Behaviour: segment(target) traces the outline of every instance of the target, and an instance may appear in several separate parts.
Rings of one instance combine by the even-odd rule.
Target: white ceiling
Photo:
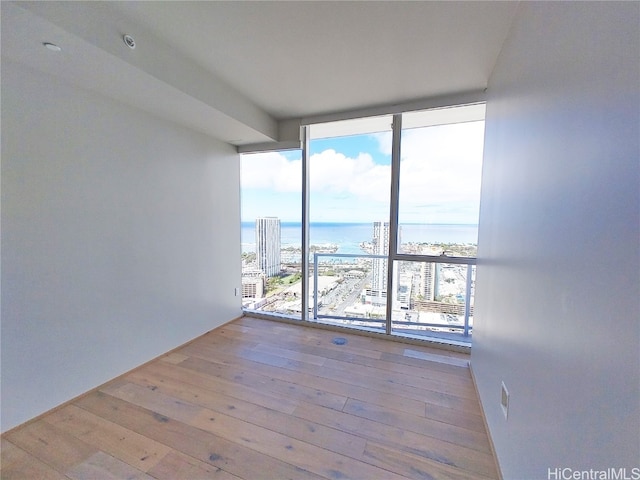
[[[232,2],[155,3],[139,2],[114,3],[115,7],[166,40],[199,64],[228,82],[276,118],[302,117],[375,105],[404,102],[427,97],[484,88],[512,20],[515,5],[501,2],[243,2]]]
[[[2,57],[66,78],[85,88],[95,90],[238,145],[277,140],[279,121],[417,101],[448,95],[484,90],[517,9],[517,2],[330,2],[218,1],[204,2],[2,2]],[[64,42],[62,60],[50,60],[42,50],[42,41]],[[120,38],[127,32],[137,40],[136,50],[129,51]],[[94,58],[92,68],[87,68],[87,58]],[[96,71],[109,81],[99,81]]]

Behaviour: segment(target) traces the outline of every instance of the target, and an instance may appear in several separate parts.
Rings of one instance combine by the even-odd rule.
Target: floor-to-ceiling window
[[[241,230],[242,252],[242,300],[244,309],[284,315],[301,319],[301,304],[302,288],[301,275],[303,254],[301,248],[301,227],[302,159],[301,150],[287,150],[241,155]]]
[[[455,340],[466,339],[472,334],[475,272],[484,130],[484,104],[403,114],[400,144],[398,203],[397,207],[398,229],[398,242],[393,266],[395,283],[391,323],[393,334],[432,335]]]
[[[327,323],[395,334],[468,342],[472,332],[476,249],[484,127],[484,104],[471,105],[308,125],[303,150],[242,155],[243,296],[245,308]],[[306,252],[302,252],[302,210],[306,204],[309,234]],[[307,261],[309,276],[305,283],[301,277]],[[308,297],[306,313],[303,300],[306,289]]]
[[[309,160],[310,259],[313,276],[309,284],[313,303],[312,318],[320,322],[385,331],[387,291],[386,283],[389,247],[388,239],[390,198],[389,191],[391,176],[391,132],[392,117],[384,116],[314,125],[310,127]]]

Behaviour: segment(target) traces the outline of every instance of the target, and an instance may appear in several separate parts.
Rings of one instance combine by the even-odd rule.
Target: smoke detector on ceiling
[[[135,45],[135,41],[131,35],[126,34],[123,36],[123,40],[126,45],[131,49],[135,49],[136,43]]]

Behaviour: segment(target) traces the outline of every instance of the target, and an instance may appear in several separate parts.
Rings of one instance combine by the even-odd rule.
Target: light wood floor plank
[[[295,326],[286,325],[286,330],[278,326],[273,329],[264,329],[257,333],[253,329],[246,333],[242,333],[226,329],[222,329],[220,333],[224,338],[237,339],[241,338],[248,339],[258,342],[268,341],[273,344],[278,345],[280,341],[292,341],[297,342],[303,345],[309,345],[322,346],[330,349],[339,350],[338,346],[332,343],[333,338],[338,337],[344,337],[345,335],[332,332],[326,332],[316,329],[311,329],[311,331],[303,334],[297,333],[293,330]],[[361,348],[356,345],[350,345],[351,351],[360,355],[380,359],[382,352],[371,348]],[[322,332],[320,335],[316,332]]]
[[[245,333],[255,332],[259,334],[268,333],[283,339],[290,335],[302,338],[307,341],[322,342],[327,342],[328,346],[334,346],[331,341],[336,337],[348,337],[352,348],[363,351],[367,355],[372,355],[372,352],[403,354],[405,349],[415,347],[404,343],[354,334],[331,331],[318,328],[305,328],[302,332],[298,325],[293,324],[279,323],[273,326],[274,322],[247,316],[238,320],[237,324],[250,329]],[[469,354],[447,350],[432,348],[425,346],[418,346],[414,348],[418,351],[436,355],[440,357],[456,358],[464,361],[468,361]]]
[[[1,478],[83,479],[89,478],[258,480],[275,478],[296,480],[383,479],[485,480],[498,478],[465,354],[351,334],[245,317],[217,329],[176,350],[2,436]],[[345,337],[346,345],[333,344],[334,337]]]
[[[336,382],[355,387],[359,387],[385,394],[406,398],[407,402],[403,408],[408,408],[411,400],[422,402],[428,401],[439,405],[466,410],[477,407],[477,400],[469,394],[463,397],[456,394],[439,390],[437,386],[431,389],[390,382],[382,378],[355,374],[345,369],[329,368],[324,366],[320,367],[278,357],[249,350],[239,350],[236,354],[243,358],[265,366],[261,369],[271,375],[287,376],[294,372],[299,378],[305,374],[316,379],[308,380],[313,383],[319,383],[318,377],[331,382]],[[398,399],[396,404],[400,403],[402,399]]]
[[[265,334],[262,340],[257,335],[250,340],[241,337],[225,339],[224,343],[218,338],[211,338],[208,346],[215,346],[215,348],[228,353],[231,347],[235,353],[235,347],[241,351],[252,351],[265,353],[283,359],[289,359],[320,366],[324,365],[333,368],[346,368],[344,363],[355,364],[346,366],[351,369],[366,371],[369,368],[374,367],[378,374],[396,378],[396,382],[401,383],[408,375],[415,381],[435,385],[440,389],[440,384],[444,383],[441,390],[447,392],[448,384],[452,384],[451,393],[464,395],[469,394],[470,377],[467,365],[457,368],[457,375],[452,375],[448,372],[442,372],[396,364],[367,356],[353,354],[352,346],[344,347],[333,345],[333,348],[304,345],[291,341],[283,341],[280,337],[289,338],[289,336],[281,336],[271,337]],[[428,358],[439,358],[435,355],[430,354]],[[455,368],[452,364],[446,366]]]
[[[412,377],[428,379],[435,383],[450,383],[462,388],[464,392],[468,393],[470,375],[467,360],[460,360],[456,358],[439,356],[434,354],[421,352],[411,349],[405,349],[405,352],[413,352],[422,353],[430,364],[435,364],[438,358],[439,369],[421,368],[424,364],[420,367],[416,367],[394,362],[393,357],[403,357],[405,355],[381,354],[381,359],[356,354],[348,347],[332,345],[332,348],[309,345],[282,339],[290,337],[286,336],[271,337],[266,335],[267,339],[256,339],[250,342],[245,339],[227,339],[228,342],[233,342],[237,346],[294,360],[320,365],[344,367],[344,362],[355,364],[353,368],[372,367],[387,375],[399,374],[400,378],[404,378],[407,374]],[[388,356],[384,361],[382,355]],[[455,365],[449,364],[453,360]],[[393,372],[388,374],[383,371]],[[216,343],[220,339],[214,339]],[[246,342],[243,346],[242,341]]]
[[[230,397],[251,402],[264,407],[280,411],[284,413],[292,413],[298,404],[294,401],[277,394],[269,392],[262,388],[254,388],[242,384],[237,381],[206,374],[176,365],[163,365],[159,363],[154,363],[133,373],[134,378],[156,378],[159,383],[177,381],[209,390]],[[344,405],[346,398],[341,398],[339,402],[340,407]]]
[[[354,379],[353,383],[313,375],[302,371],[279,367],[251,360],[240,370],[227,366],[215,364],[201,357],[192,357],[179,365],[202,373],[211,372],[228,376],[232,371],[236,373],[233,377],[236,381],[251,385],[260,385],[269,391],[281,394],[289,398],[329,407],[338,410],[342,409],[348,398],[370,399],[378,404],[387,405],[393,404],[416,415],[423,415],[425,411],[425,401],[400,396],[393,393],[377,391],[373,388],[358,385],[359,381]],[[438,400],[446,402],[445,394],[437,393]],[[450,401],[455,405],[460,403],[457,398]],[[243,354],[242,359],[247,360]],[[290,381],[295,378],[295,383]]]
[[[170,381],[154,381],[154,377],[150,378],[133,374],[126,377],[128,381],[178,399],[183,400],[232,417],[245,420],[251,423],[332,451],[354,457],[359,457],[364,450],[366,441],[359,436],[350,434],[298,418],[282,412],[260,406],[253,403],[237,399],[191,385],[186,385],[176,380]],[[155,377],[155,380],[162,380],[162,377]]]
[[[360,356],[353,356],[352,358],[343,360],[341,359],[334,359],[344,361],[358,365],[373,367],[381,370],[419,378],[430,379],[435,380],[439,382],[450,383],[454,385],[467,386],[470,376],[468,366],[460,367],[444,364],[448,367],[452,367],[447,370],[439,370],[431,368],[416,367],[392,361],[396,357],[381,356],[381,359],[367,359]]]
[[[355,478],[359,475],[363,478],[397,478],[390,473],[324,449],[233,417],[188,403],[149,389],[131,384],[127,384],[113,389],[109,388],[103,390],[116,397],[200,429],[214,433],[226,439],[288,463],[295,459],[296,464],[307,470],[329,478],[336,476],[340,478]]]
[[[192,479],[213,480],[241,480],[240,478],[225,471],[217,467],[212,466],[176,451],[173,451],[168,454],[157,464],[151,469],[148,473],[158,480]]]
[[[449,480],[479,480],[488,478],[476,473],[473,473],[456,468],[439,461],[435,461],[404,451],[371,442],[369,442],[365,451],[364,456],[381,465],[384,465],[404,475],[408,478],[420,479]]]
[[[154,478],[136,469],[130,465],[110,456],[101,451],[96,453],[84,461],[70,468],[66,473],[68,477],[74,480],[93,480],[97,479],[106,480],[119,480],[123,479],[132,480],[152,480]]]
[[[420,434],[397,427],[379,423],[373,420],[306,404],[302,404],[295,410],[294,415],[347,432],[357,434],[370,441],[414,454],[427,459],[453,466],[469,472],[477,472],[490,476],[495,473],[495,463],[492,455],[458,445],[424,434]]]
[[[182,367],[202,373],[218,377],[253,388],[264,389],[274,394],[282,395],[283,398],[306,401],[339,410],[345,405],[348,396],[334,392],[339,389],[328,389],[319,382],[310,381],[302,382],[302,380],[310,380],[303,375],[292,375],[288,372],[281,369],[271,369],[264,365],[257,363],[248,364],[239,359],[240,367],[212,363],[202,358],[192,357],[178,365]]]
[[[43,420],[74,436],[95,448],[103,451],[143,472],[147,471],[160,461],[171,449],[161,444],[93,414],[74,405],[68,405],[63,408],[47,416]]]
[[[372,366],[402,373],[410,373],[423,378],[436,378],[441,381],[445,381],[464,385],[469,383],[470,375],[468,367],[468,359],[462,360],[457,358],[416,351],[405,347],[405,354],[412,352],[421,353],[425,359],[396,354],[382,353],[380,359],[357,354],[350,348],[345,348],[341,346],[329,345],[322,346],[305,344],[301,342],[289,340],[288,336],[279,336],[265,338],[257,338],[257,344],[253,349],[267,353],[273,353],[274,348],[309,354],[318,357],[336,360],[363,365]]]
[[[387,362],[392,362],[401,365],[414,366],[420,369],[424,368],[433,373],[438,372],[461,376],[469,379],[470,375],[468,368],[468,359],[463,361],[455,358],[455,364],[449,363],[450,357],[438,356],[434,354],[425,355],[425,358],[416,358],[410,353],[416,350],[407,348],[404,354],[395,354],[383,353],[380,359]]]
[[[443,356],[435,353],[416,349],[408,348],[404,348],[402,351],[402,355],[406,357],[417,358],[424,360],[440,363],[451,364],[449,365],[465,367],[468,366],[468,358],[452,357]]]
[[[447,393],[456,396],[475,400],[475,391],[469,382],[450,382],[440,379],[428,378],[423,376],[413,375],[409,372],[402,373],[380,368],[380,366],[358,364],[331,359],[327,359],[324,365],[325,369],[333,369],[341,371],[347,371],[351,374],[368,379],[372,377],[380,381],[388,384],[399,385]]]
[[[189,357],[187,355],[176,353],[171,353],[169,354],[164,356],[159,359],[161,360],[159,361],[168,363],[175,364],[179,363],[187,359]]]
[[[219,436],[169,418],[159,413],[142,408],[104,393],[96,392],[77,401],[79,406],[168,446],[181,453],[245,479],[263,478],[302,479],[317,480],[323,478],[295,465],[288,464],[251,449],[226,440]]]
[[[394,409],[384,408],[358,400],[349,399],[343,411],[357,416],[361,416],[380,423],[399,427],[405,430],[427,435],[482,452],[490,453],[487,437],[485,433],[481,433],[425,418],[417,418]]]
[[[72,467],[82,462],[98,451],[96,448],[78,439],[72,435],[47,423],[43,420],[39,420],[21,429],[12,431],[6,438],[27,452],[53,468],[63,474]]]
[[[278,356],[282,358],[286,358],[291,360],[295,360],[313,364],[314,365],[321,366],[325,364],[328,358],[318,355],[300,352],[299,350],[271,345],[266,343],[258,343],[252,350],[259,352]]]
[[[1,472],[1,478],[5,480],[20,480],[24,479],[45,480],[68,480],[68,478],[51,467],[7,440],[2,439],[1,446],[1,460],[0,464]]]

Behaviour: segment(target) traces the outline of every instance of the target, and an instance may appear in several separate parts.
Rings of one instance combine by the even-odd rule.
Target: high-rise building
[[[280,220],[275,217],[262,217],[256,219],[255,231],[256,235],[256,253],[257,267],[263,271],[268,278],[279,274],[281,270],[280,247],[281,249],[281,229]]]
[[[372,303],[377,304],[383,304],[386,302],[387,290],[387,275],[388,259],[377,258],[372,261],[372,278],[371,291]],[[374,255],[383,255],[388,256],[389,248],[389,223],[378,221],[373,223],[373,237],[372,242]]]
[[[421,293],[425,301],[433,301],[437,295],[437,264],[430,262],[424,262],[421,267]]]
[[[413,279],[413,274],[405,274],[403,275],[398,275],[394,278],[394,282],[396,282],[394,304],[394,308],[406,310],[410,309],[412,305]]]
[[[265,275],[263,271],[259,269],[249,269],[243,269],[241,281],[242,283],[242,298],[254,298],[258,299],[264,297],[265,283]]]

